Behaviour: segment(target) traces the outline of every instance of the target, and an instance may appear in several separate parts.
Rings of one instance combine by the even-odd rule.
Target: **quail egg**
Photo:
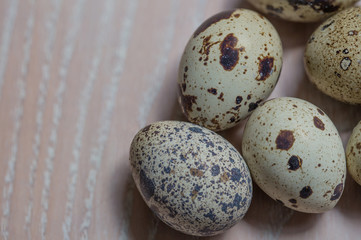
[[[215,235],[222,232],[236,224],[245,214],[250,204],[252,196],[252,182],[248,168],[242,157],[230,143],[219,135],[207,129],[191,123],[174,121],[163,121],[154,123],[144,128],[136,134],[130,148],[130,160],[133,177],[137,187],[146,203],[161,220],[175,229],[187,234],[199,236]]]
[[[180,90],[180,101],[183,111],[190,122],[195,123],[215,131],[223,130],[234,126],[256,109],[259,103],[269,96],[276,85],[281,71],[282,63],[282,46],[278,33],[269,21],[263,16],[253,11],[244,9],[238,9],[218,13],[208,19],[200,25],[186,45],[179,67],[178,76],[178,82]]]
[[[354,129],[348,142],[346,150],[347,162],[347,167],[350,174],[355,181],[360,185],[361,185],[361,120]]]
[[[355,7],[344,10],[327,20],[317,28],[310,38],[307,45],[304,56],[305,68],[310,81],[314,83],[322,92],[340,101],[353,104],[361,104],[361,13],[361,7]]]
[[[346,163],[344,149],[337,130],[332,122],[321,109],[306,101],[295,98],[284,97],[267,101],[253,112],[245,127],[242,143],[242,152],[251,172],[254,182],[267,194],[275,200],[282,203],[287,207],[301,212],[312,213],[324,212],[333,208],[340,198],[343,192],[346,174]]]
[[[351,6],[359,0],[306,0],[308,1],[302,0],[248,0],[251,4],[264,13],[267,13],[282,18],[286,20],[298,22],[314,22],[319,21],[325,19],[338,12],[346,8]]]

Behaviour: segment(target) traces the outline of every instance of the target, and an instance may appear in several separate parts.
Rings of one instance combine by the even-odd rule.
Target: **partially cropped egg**
[[[347,145],[346,152],[347,160],[347,164],[348,170],[353,179],[360,185],[361,185],[361,121],[360,121],[355,128],[354,128]]]
[[[223,232],[237,223],[245,214],[250,206],[252,195],[252,182],[248,168],[242,157],[230,143],[219,135],[205,128],[187,122],[165,121],[151,124],[138,132],[134,138],[130,148],[130,161],[132,169],[132,174],[137,187],[146,203],[159,218],[167,224],[177,230],[191,235],[204,236],[213,235]]]
[[[190,121],[215,131],[222,130],[232,127],[245,118],[257,107],[259,103],[269,96],[276,85],[282,68],[282,46],[278,33],[269,21],[263,16],[253,11],[244,9],[238,9],[219,13],[206,20],[194,33],[185,48],[179,67],[178,82],[180,90],[180,101],[183,111],[188,119]]]
[[[284,97],[270,100],[255,110],[248,120],[244,132],[242,143],[242,152],[251,172],[254,182],[273,199],[283,203],[287,207],[301,212],[312,213],[324,212],[333,208],[339,200],[343,192],[346,175],[346,163],[344,150],[341,139],[336,128],[332,122],[322,110],[310,103],[300,99]]]
[[[361,13],[361,7],[354,7],[345,10],[328,19],[317,28],[310,38],[307,44],[304,56],[305,68],[310,81],[314,83],[322,92],[340,101],[353,104],[361,104]]]
[[[298,22],[314,22],[318,21],[323,20],[340,11],[355,4],[359,0],[248,0],[251,4],[264,13],[267,13],[282,18],[286,20]]]

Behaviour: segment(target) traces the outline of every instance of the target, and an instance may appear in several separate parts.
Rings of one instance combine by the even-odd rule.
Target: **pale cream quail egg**
[[[284,97],[267,101],[253,112],[248,121],[245,128],[242,143],[242,152],[251,172],[254,182],[266,193],[272,198],[282,203],[287,207],[301,212],[312,213],[324,212],[333,208],[339,200],[343,192],[346,175],[346,165],[345,154],[341,139],[333,123],[323,111],[309,102],[295,98]]]
[[[237,9],[216,14],[208,19],[196,30],[186,46],[179,67],[178,82],[180,90],[180,101],[183,111],[189,121],[213,130],[223,130],[234,126],[249,115],[264,99],[268,97],[276,85],[281,71],[282,63],[282,46],[278,33],[269,21],[263,16],[253,11],[244,9]]]

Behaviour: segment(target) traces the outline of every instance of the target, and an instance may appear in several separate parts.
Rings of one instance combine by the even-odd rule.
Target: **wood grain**
[[[8,239],[161,239],[198,239],[172,230],[154,216],[142,200],[131,179],[128,159],[130,142],[137,131],[149,123],[165,119],[185,120],[179,108],[177,100],[177,68],[183,49],[192,33],[203,20],[220,11],[238,7],[253,8],[243,0],[148,1],[144,0],[73,0],[0,0],[0,173],[1,239]],[[285,208],[272,200],[256,187],[251,207],[245,218],[233,228],[221,235],[205,239],[357,239],[361,233],[361,188],[349,176],[344,194],[336,208],[324,214],[301,214]],[[308,80],[304,73],[302,59],[305,42],[318,24],[296,24],[269,17],[279,32],[284,45],[284,66],[279,82],[271,97],[292,96],[306,99],[323,109],[335,123],[345,145],[353,128],[361,118],[360,106],[351,106],[336,101],[319,92]],[[239,126],[221,133],[239,150],[245,120]]]

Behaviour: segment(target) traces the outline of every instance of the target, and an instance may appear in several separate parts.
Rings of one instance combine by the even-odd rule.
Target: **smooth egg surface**
[[[215,131],[223,130],[234,126],[256,109],[259,103],[269,96],[276,85],[282,68],[282,46],[278,33],[269,21],[263,16],[253,11],[244,9],[238,9],[219,13],[206,20],[194,33],[185,48],[180,64],[178,74],[178,81],[180,92],[180,102],[184,113],[189,121]]]
[[[245,128],[242,143],[242,152],[251,172],[253,179],[262,190],[275,200],[282,202],[285,206],[298,211],[309,213],[317,213],[324,212],[333,208],[341,197],[344,187],[346,175],[346,163],[344,150],[341,139],[335,126],[322,110],[310,103],[296,98],[283,97],[267,101],[250,116]]]

